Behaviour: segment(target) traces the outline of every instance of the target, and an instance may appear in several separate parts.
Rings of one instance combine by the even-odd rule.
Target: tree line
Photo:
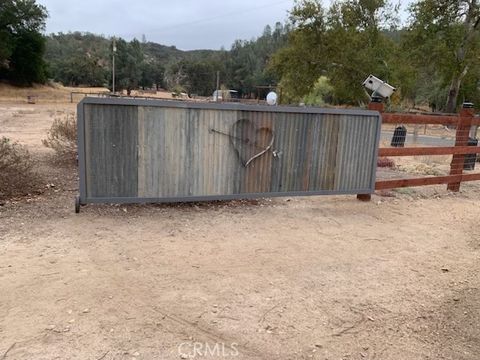
[[[329,8],[323,7],[319,0],[297,0],[290,14],[292,28],[287,45],[275,54],[271,63],[272,70],[280,77],[280,84],[284,92],[284,101],[301,101],[305,99],[314,102],[328,101],[337,104],[357,104],[368,101],[368,97],[361,84],[369,74],[374,74],[399,89],[392,99],[393,104],[429,104],[433,110],[441,110],[454,113],[460,102],[468,101],[480,104],[480,2],[476,0],[461,1],[457,0],[418,0],[412,3],[408,9],[410,21],[404,26],[399,28],[399,9],[393,0],[335,0]]]
[[[138,88],[166,88],[170,90],[203,96],[211,96],[216,87],[217,75],[222,86],[239,91],[242,95],[249,96],[257,91],[256,86],[274,84],[279,80],[267,66],[273,54],[287,43],[288,27],[278,22],[273,29],[268,25],[260,37],[247,41],[237,40],[228,51],[224,49],[218,51],[206,50],[183,51],[151,42],[134,40],[128,42],[123,39],[114,39],[86,33],[50,34],[46,39],[46,51],[45,58],[49,66],[49,73],[54,80],[70,86],[112,86],[113,46],[115,42],[116,76],[118,90],[130,90]]]
[[[453,113],[461,102],[468,101],[480,104],[480,0],[416,0],[408,9],[409,19],[406,24],[400,24],[399,8],[394,0],[334,0],[327,8],[318,0],[296,0],[286,24],[277,23],[274,27],[267,26],[259,37],[251,40],[236,40],[230,49],[185,51],[147,41],[115,39],[116,51],[117,89],[162,88],[177,92],[209,96],[216,87],[217,73],[222,87],[238,90],[242,96],[251,97],[258,96],[260,86],[277,85],[283,103],[304,103],[313,105],[336,104],[360,105],[368,101],[368,95],[361,84],[370,73],[390,83],[398,89],[390,103],[394,106],[428,104],[434,109]],[[66,85],[111,86],[112,74],[113,39],[86,33],[53,34],[42,36],[48,11],[33,0],[3,0],[0,4],[0,78],[20,84],[29,84],[53,79]]]
[[[26,85],[33,83],[42,83],[46,81],[46,64],[43,58],[45,47],[45,39],[41,33],[45,28],[45,21],[48,15],[46,8],[35,3],[35,0],[0,0],[0,79],[9,80],[17,84]]]

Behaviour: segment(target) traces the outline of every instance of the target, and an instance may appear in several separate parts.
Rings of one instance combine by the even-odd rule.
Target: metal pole
[[[115,36],[113,39],[113,53],[112,70],[112,91],[114,95],[115,93],[115,59],[116,49],[116,45]]]

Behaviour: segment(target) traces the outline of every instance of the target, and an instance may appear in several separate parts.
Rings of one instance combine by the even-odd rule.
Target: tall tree
[[[256,92],[256,85],[276,85],[278,80],[276,75],[267,68],[269,62],[274,53],[285,45],[289,28],[284,26],[280,23],[276,23],[274,31],[268,24],[264,30],[262,36],[256,39],[248,41],[240,40],[236,40],[232,46],[226,64],[225,85],[230,88],[238,90],[244,95],[248,95]]]
[[[154,60],[145,60],[141,65],[141,76],[139,84],[142,88],[155,86],[157,90],[164,86],[164,74],[165,70],[162,64],[158,60],[152,59]]]
[[[433,66],[441,78],[447,90],[445,109],[448,112],[455,112],[462,85],[468,75],[477,73],[480,66],[480,59],[478,55],[480,47],[480,0],[467,0],[463,1],[453,0],[419,0],[411,6],[412,21],[408,29],[406,41],[420,72],[425,72],[425,69]]]
[[[273,60],[271,66],[281,77],[281,86],[287,101],[297,101],[310,92],[321,76],[327,76],[333,88],[333,101],[340,103],[357,103],[367,98],[361,84],[371,72],[387,80],[390,75],[390,63],[395,47],[393,41],[385,35],[385,31],[396,25],[396,9],[387,0],[356,0],[334,1],[328,10],[324,9],[319,0],[298,0],[290,14],[293,30],[290,35],[287,47],[278,51]]]
[[[169,75],[170,87],[172,88],[180,86],[182,88],[190,95],[195,94],[203,96],[211,96],[215,89],[216,67],[213,62],[201,61],[183,60],[174,64],[170,68]]]
[[[144,59],[144,54],[140,42],[135,39],[128,43],[125,40],[121,39],[117,41],[117,53],[116,57],[117,61],[116,68],[116,73],[118,89],[126,89],[128,93],[132,90],[138,87],[142,77],[142,66]]]
[[[108,76],[111,72],[110,61],[111,55],[109,47],[110,43],[108,39],[88,33],[73,32],[75,33],[62,34],[62,33],[49,35],[47,39],[47,49],[45,57],[48,61],[49,69],[49,75],[54,79],[66,85],[75,86],[81,85],[92,86],[106,86]]]
[[[45,41],[42,35],[37,32],[29,32],[25,31],[18,34],[15,39],[15,44],[10,58],[9,69],[10,67],[9,75],[10,79],[17,84],[28,85],[34,83],[44,83],[46,80],[46,65],[43,59],[43,54],[45,50]]]
[[[329,60],[328,55],[328,49],[327,28],[325,10],[322,6],[320,1],[314,0],[305,0],[301,1],[297,1],[290,14],[290,20],[293,28],[288,37],[288,45],[278,50],[273,57],[270,65],[272,69],[281,79],[280,84],[282,88],[282,101],[290,102],[298,100],[309,93],[313,88],[315,83],[327,66]]]
[[[22,84],[29,84],[33,82],[41,82],[45,81],[45,64],[43,60],[43,56],[45,49],[45,40],[41,33],[45,27],[45,21],[48,15],[45,7],[40,5],[36,4],[35,0],[2,0],[0,3],[0,78],[6,78]]]

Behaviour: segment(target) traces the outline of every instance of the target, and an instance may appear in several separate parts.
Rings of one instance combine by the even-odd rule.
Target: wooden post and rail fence
[[[454,146],[405,147],[397,147],[379,148],[378,153],[378,157],[427,156],[453,155],[451,163],[449,175],[399,179],[379,180],[375,183],[375,190],[385,190],[397,188],[444,184],[447,184],[447,189],[454,192],[458,192],[462,182],[473,181],[480,181],[480,173],[474,173],[464,174],[465,155],[470,154],[474,154],[474,158],[480,151],[480,147],[469,146],[469,138],[471,127],[480,125],[480,117],[475,116],[474,109],[472,104],[465,104],[458,114],[420,114],[398,113],[389,113],[384,111],[384,104],[381,102],[371,102],[368,107],[371,110],[379,111],[382,116],[382,124],[392,124],[435,125],[451,126],[456,128],[455,141]],[[371,199],[371,194],[362,194],[357,196],[359,200],[366,201]],[[96,93],[96,97],[111,97],[110,93]],[[73,97],[76,92],[71,92],[71,100],[73,103]],[[91,94],[79,93],[85,97]]]
[[[383,148],[379,149],[379,157],[417,156],[428,155],[453,155],[449,175],[402,179],[384,180],[380,180],[376,182],[376,190],[385,190],[397,188],[444,184],[447,184],[447,189],[454,192],[458,192],[462,182],[480,180],[480,173],[465,174],[463,173],[466,154],[475,154],[480,153],[479,147],[468,146],[469,135],[471,127],[476,125],[480,125],[480,118],[475,115],[474,110],[472,106],[462,108],[458,115],[431,115],[399,113],[388,113],[384,112],[384,104],[373,102],[369,104],[369,109],[378,111],[382,113],[382,124],[425,124],[448,125],[456,127],[455,142],[455,146],[447,147],[439,147],[435,146],[425,147],[405,147]],[[369,195],[358,195],[358,200],[368,201],[372,197]]]

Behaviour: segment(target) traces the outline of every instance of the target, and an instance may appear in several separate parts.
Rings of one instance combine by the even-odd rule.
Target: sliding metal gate
[[[78,106],[78,142],[80,177],[80,194],[78,204],[95,203],[137,203],[195,201],[280,196],[334,194],[368,194],[374,191],[376,163],[381,121],[379,112],[370,111],[251,105],[104,98],[85,98]]]

